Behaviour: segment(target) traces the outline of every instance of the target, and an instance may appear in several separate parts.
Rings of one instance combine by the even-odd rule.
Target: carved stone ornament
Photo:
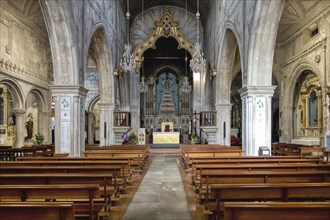
[[[134,58],[136,62],[136,73],[139,73],[139,70],[143,61],[142,55],[147,49],[151,48],[155,48],[155,42],[161,37],[172,37],[176,39],[178,43],[178,49],[184,48],[191,54],[193,54],[195,50],[195,45],[188,40],[186,38],[182,32],[180,31],[179,22],[175,21],[172,16],[170,8],[164,7],[162,11],[162,15],[155,23],[154,31],[148,36],[146,40],[141,43],[135,48],[134,53]]]
[[[6,52],[7,54],[11,54],[11,52],[12,50],[10,45],[6,45]]]
[[[320,55],[316,55],[314,59],[316,63],[319,63],[321,59],[321,56]]]

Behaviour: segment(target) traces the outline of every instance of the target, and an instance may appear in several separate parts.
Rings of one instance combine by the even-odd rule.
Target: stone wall
[[[48,39],[43,38],[9,13],[2,8],[0,8],[0,28],[1,32],[0,39],[0,70],[2,70],[10,72],[12,77],[19,79],[28,79],[29,82],[34,84],[46,86],[50,81],[51,77],[49,74],[49,61],[51,61],[49,53],[50,49]]]

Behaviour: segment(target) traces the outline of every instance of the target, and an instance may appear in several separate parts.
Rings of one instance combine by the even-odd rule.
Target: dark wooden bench
[[[11,203],[5,202],[0,202],[0,219],[5,220],[28,220],[26,219],[33,220],[74,220],[74,210],[73,203],[68,203],[50,202],[44,203],[46,202],[9,202]]]
[[[100,198],[100,194],[99,185],[83,184],[73,184],[69,185],[0,185],[0,198],[1,202],[19,201],[23,202],[30,201],[67,201],[74,202],[74,212],[76,217],[84,217],[89,216],[89,220],[98,219],[98,214],[104,207],[104,203],[95,204],[94,201]]]
[[[236,172],[221,170],[206,170],[201,172],[201,176],[199,185],[197,186],[200,198],[202,199],[209,198],[209,184],[240,184],[263,183],[301,183],[324,182],[330,182],[330,170],[304,171],[260,171],[256,170],[246,171],[234,171]]]
[[[112,194],[114,195],[113,200],[119,197],[120,191],[121,189],[125,189],[127,185],[127,179],[130,177],[124,172],[124,168],[120,165],[92,166],[87,165],[83,166],[68,166],[62,165],[59,162],[56,167],[54,164],[51,166],[17,166],[14,164],[11,166],[4,166],[0,168],[2,174],[6,173],[10,174],[21,173],[69,173],[67,174],[74,173],[96,173],[109,174],[113,179],[113,190]]]
[[[291,220],[295,219],[304,220],[329,220],[330,212],[330,202],[266,202],[262,203],[244,202],[229,202],[225,204],[225,210],[224,219],[227,220],[266,220]]]
[[[0,173],[0,185],[42,185],[49,184],[53,185],[70,184],[96,184],[100,186],[100,192],[103,202],[105,208],[104,212],[99,214],[108,216],[110,211],[111,205],[111,196],[114,192],[113,185],[113,179],[112,174],[108,173],[32,173],[24,174],[26,173],[4,174]]]
[[[299,163],[287,163],[289,164],[283,163],[252,163],[230,164],[219,164],[215,163],[206,164],[193,164],[192,170],[191,174],[193,183],[199,181],[202,171],[209,170],[220,170],[236,172],[237,171],[273,171],[309,171],[326,170],[330,170],[330,164],[321,164]]]
[[[210,198],[207,198],[205,202],[205,210],[210,210],[218,219],[223,213],[223,205],[225,202],[236,201],[281,201],[285,202],[292,201],[311,201],[309,200],[318,201],[328,201],[330,198],[330,183],[329,182],[325,183],[273,183],[251,184],[210,184]]]

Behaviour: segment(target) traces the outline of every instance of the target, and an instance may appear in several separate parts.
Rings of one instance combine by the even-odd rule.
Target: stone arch
[[[95,25],[91,32],[89,36],[89,47],[93,47],[97,65],[97,69],[100,77],[99,84],[100,94],[100,98],[101,102],[114,103],[114,87],[115,89],[114,82],[113,67],[111,64],[111,53],[109,45],[109,41],[106,34],[105,25],[102,23],[100,23]],[[86,68],[86,64],[88,55],[88,47],[85,51],[84,59],[85,63],[84,68]]]
[[[182,27],[180,27],[180,23],[177,21],[184,19],[185,10],[175,7],[166,6],[164,7],[156,7],[146,12],[147,16],[143,16],[148,18],[148,20],[143,19],[141,15],[136,18],[134,22],[135,26],[132,32],[139,32],[135,35],[141,35],[141,33],[148,33],[141,39],[133,39],[135,44],[135,48],[133,52],[134,58],[136,62],[136,73],[138,73],[140,68],[143,61],[143,55],[146,50],[150,48],[155,49],[155,44],[160,37],[166,37],[164,38],[173,37],[178,43],[178,49],[184,48],[192,55],[196,49],[194,44],[192,43],[192,39],[197,39],[197,34],[192,34],[193,32],[197,33],[192,18],[191,13],[189,13],[189,22],[184,22]],[[146,26],[147,30],[143,32],[143,28]],[[201,37],[203,32],[201,29],[200,33]],[[194,36],[188,39],[188,35]],[[158,14],[160,9],[162,14]],[[202,39],[200,36],[201,41],[202,43]]]
[[[66,9],[71,7],[69,1],[54,0],[50,1],[39,1],[41,9],[43,13],[46,26],[48,32],[52,56],[54,72],[54,85],[79,85],[79,72],[78,57],[75,45],[78,41],[74,35],[70,32],[74,29],[69,22],[74,16]]]
[[[220,51],[220,55],[217,57],[219,58],[217,67],[218,71],[216,82],[217,85],[216,88],[220,88],[216,93],[216,103],[230,103],[230,87],[231,83],[235,76],[233,73],[233,68],[235,53],[237,51],[239,52],[241,57],[241,52],[239,44],[238,45],[239,40],[237,32],[232,23],[227,22],[225,26],[227,27],[221,38],[222,40]],[[241,64],[243,59],[241,58]],[[238,50],[235,49],[238,47]]]
[[[300,79],[300,78],[305,71],[309,71],[313,72],[320,80],[320,72],[317,67],[313,62],[306,60],[299,62],[291,68],[292,70],[292,74],[290,78],[288,79],[288,83],[285,90],[285,94],[286,100],[282,100],[289,106],[289,111],[286,111],[286,115],[288,120],[284,120],[285,126],[287,130],[288,128],[288,134],[287,139],[292,139],[296,136],[297,132],[296,120],[297,120],[295,115],[296,111],[295,107],[297,102],[298,94],[296,94],[295,90],[296,85]]]
[[[10,92],[13,99],[14,108],[21,109],[23,108],[24,104],[23,91],[21,87],[17,82],[18,81],[11,79],[13,78],[6,77],[0,80],[0,84],[2,84],[6,85],[9,91]]]
[[[252,22],[251,32],[251,36],[249,40],[248,49],[246,73],[243,78],[243,86],[248,85],[269,86],[271,85],[273,60],[274,50],[275,46],[278,27],[285,1],[257,1],[256,3],[254,16]]]
[[[172,70],[174,74],[178,76],[176,77],[180,76],[179,71],[180,73],[179,69],[172,65],[164,65],[160,67],[155,70],[153,74],[156,78],[157,77],[161,74],[161,72],[167,69],[171,70],[171,72]]]
[[[91,101],[88,106],[87,110],[88,112],[92,112],[94,107],[95,107],[95,106],[100,100],[100,96],[98,95],[99,96],[95,96]]]

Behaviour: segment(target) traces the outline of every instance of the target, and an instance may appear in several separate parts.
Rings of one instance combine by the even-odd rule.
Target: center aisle
[[[132,200],[128,207],[126,212],[122,219],[123,220],[155,220],[159,219],[166,220],[186,220],[191,219],[190,213],[188,208],[188,204],[182,181],[176,160],[177,154],[156,154],[154,159]]]

